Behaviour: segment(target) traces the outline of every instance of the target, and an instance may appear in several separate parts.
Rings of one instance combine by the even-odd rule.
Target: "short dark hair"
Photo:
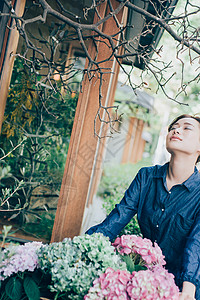
[[[168,132],[169,132],[174,124],[179,120],[185,118],[191,118],[196,120],[200,125],[200,117],[195,116],[187,114],[182,114],[184,115],[181,115],[175,118],[168,127]],[[196,163],[200,162],[200,154],[197,159]]]

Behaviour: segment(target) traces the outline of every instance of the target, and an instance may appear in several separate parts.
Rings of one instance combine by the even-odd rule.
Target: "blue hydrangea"
[[[126,266],[125,264],[116,253],[108,238],[99,233],[95,233],[92,235],[86,235],[74,237],[72,241],[70,238],[63,239],[63,242],[55,243],[42,247],[39,256],[41,268],[51,273],[52,280],[51,291],[60,293],[61,292],[66,292],[68,299],[82,299],[92,284],[93,280],[110,267],[116,270],[119,269],[126,270]]]

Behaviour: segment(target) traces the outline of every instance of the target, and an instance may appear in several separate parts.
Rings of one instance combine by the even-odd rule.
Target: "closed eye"
[[[188,130],[192,130],[192,127],[186,127],[183,129]]]
[[[171,126],[170,131],[173,130],[177,129],[179,127],[172,127]]]

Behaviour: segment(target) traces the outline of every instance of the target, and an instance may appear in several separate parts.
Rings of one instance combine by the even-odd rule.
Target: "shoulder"
[[[138,176],[145,177],[162,177],[166,172],[167,166],[168,168],[168,162],[167,164],[161,165],[156,165],[148,167],[144,167],[140,169],[138,173],[140,175]]]

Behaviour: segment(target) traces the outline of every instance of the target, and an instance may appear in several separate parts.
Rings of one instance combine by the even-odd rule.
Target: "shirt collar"
[[[200,174],[197,168],[195,166],[194,172],[186,181],[182,183],[190,192],[198,186],[199,183],[200,185]],[[166,175],[169,164],[169,162],[161,166],[157,166],[156,173],[155,171],[154,177],[157,178],[162,178],[164,183],[166,180]]]
[[[154,175],[155,178],[162,178],[166,177],[166,173],[169,165],[169,163],[165,163],[165,164],[161,166],[159,165],[155,166],[157,167]]]
[[[194,173],[184,182],[182,183],[189,189],[187,190],[191,191],[197,187],[198,186],[199,188],[200,180],[200,174],[197,168],[195,167]]]

